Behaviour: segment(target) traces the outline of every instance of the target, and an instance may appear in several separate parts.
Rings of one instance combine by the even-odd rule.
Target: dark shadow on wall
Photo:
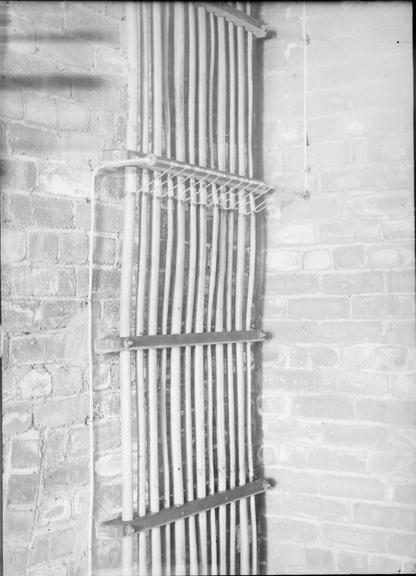
[[[253,111],[254,115],[253,150],[254,178],[263,179],[263,157],[262,152],[263,130],[263,103],[264,99],[263,88],[263,49],[265,40],[258,40],[254,54],[255,61],[253,66],[255,94]],[[267,218],[263,211],[257,218],[257,227],[256,242],[258,247],[256,261],[256,285],[255,289],[256,299],[256,323],[260,329],[263,325],[265,273],[265,261],[267,236],[266,232]],[[266,498],[264,493],[256,497],[258,520],[258,544],[259,574],[267,574],[267,556],[268,552],[266,510]],[[261,447],[263,443],[263,433],[262,420],[258,410],[257,401],[252,411],[256,414],[254,421],[257,454],[256,455],[257,468],[255,472],[257,477],[264,477],[265,472]],[[255,349],[255,366],[254,399],[260,398],[263,393],[263,360],[262,347],[258,345]],[[260,11],[261,5],[253,2],[253,17],[260,19]]]

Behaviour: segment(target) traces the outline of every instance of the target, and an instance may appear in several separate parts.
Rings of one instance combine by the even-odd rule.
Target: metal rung
[[[145,168],[152,171],[159,171],[184,178],[196,178],[200,183],[209,184],[213,184],[235,188],[241,187],[247,192],[251,192],[256,196],[266,194],[272,191],[271,187],[262,181],[250,178],[247,178],[223,171],[182,162],[157,156],[153,154],[143,154],[134,150],[109,149],[102,151],[102,158],[104,162],[100,167],[100,170],[113,170],[119,167],[137,166],[139,168]]]
[[[107,526],[111,526],[117,528],[121,528],[125,535],[145,531],[171,523],[181,519],[213,509],[231,502],[262,493],[268,490],[272,486],[266,479],[259,479],[255,481],[226,491],[210,495],[205,498],[188,502],[180,506],[169,508],[147,516],[138,517],[128,521],[123,521],[120,517],[104,523]]]
[[[197,2],[198,5],[204,7],[207,11],[212,13],[218,17],[222,17],[236,25],[242,27],[253,34],[255,36],[259,38],[263,38],[267,36],[267,28],[257,20],[244,12],[222,2],[216,2],[218,3],[199,1],[201,2]]]
[[[151,335],[130,337],[106,337],[95,342],[95,353],[100,354],[113,353],[125,350],[146,349],[156,349],[172,347],[177,347],[203,345],[228,344],[240,342],[254,342],[263,341],[266,337],[266,333],[261,330],[253,330],[250,331],[210,332],[155,335]]]

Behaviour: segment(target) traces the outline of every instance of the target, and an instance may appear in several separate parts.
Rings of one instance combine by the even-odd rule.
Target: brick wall
[[[88,539],[89,459],[87,344],[87,294],[91,168],[97,164],[102,148],[119,145],[125,141],[126,73],[124,3],[100,2],[65,3],[10,2],[8,9],[8,44],[3,47],[1,67],[6,78],[2,87],[1,111],[2,227],[2,312],[6,343],[3,365],[4,503],[4,576],[84,576],[87,572],[86,544]],[[120,483],[113,456],[119,445],[117,367],[108,362],[96,365],[96,518],[97,522],[119,513]],[[114,182],[101,188],[97,206],[96,279],[101,303],[95,314],[104,333],[115,329],[117,313],[114,299],[117,295],[121,216],[118,193],[120,189]],[[119,560],[119,543],[100,539],[94,542],[94,563],[97,575],[106,566],[108,575]],[[73,37],[74,42],[62,41],[64,35]]]
[[[264,382],[260,407],[264,433],[262,454],[266,473],[278,482],[266,498],[267,573],[369,573],[416,572],[416,454],[415,335],[414,314],[412,56],[411,4],[398,2],[374,3],[307,3],[308,65],[308,116],[310,201],[299,198],[272,201],[268,215],[264,325],[275,336],[264,348]],[[303,80],[302,3],[263,3],[262,19],[277,30],[277,37],[264,43],[264,111],[263,134],[265,179],[294,191],[303,192]]]

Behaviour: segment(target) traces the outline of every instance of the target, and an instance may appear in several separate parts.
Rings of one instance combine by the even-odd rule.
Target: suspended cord
[[[308,149],[309,143],[307,121],[307,92],[308,88],[307,79],[307,69],[308,65],[307,56],[307,46],[309,43],[309,38],[306,33],[306,0],[303,3],[302,29],[303,47],[303,68],[304,66],[303,75],[304,83],[303,106],[304,137],[303,145],[304,149],[304,192],[303,194],[305,199],[310,199],[310,193],[308,189],[308,173],[309,169],[308,162]]]
[[[94,243],[95,217],[95,193],[96,171],[94,171],[92,177],[92,182],[90,202],[91,206],[90,234],[89,253],[89,257],[88,261],[89,269],[88,295],[87,299],[88,311],[88,369],[89,391],[89,414],[88,418],[89,430],[89,460],[90,464],[89,469],[90,497],[89,504],[88,527],[88,546],[87,550],[88,556],[88,576],[92,576],[93,563],[92,558],[93,530],[94,525],[93,522],[94,500],[95,489],[94,484],[94,397],[93,374],[93,335],[92,326],[93,318],[92,303],[93,281],[93,265]]]

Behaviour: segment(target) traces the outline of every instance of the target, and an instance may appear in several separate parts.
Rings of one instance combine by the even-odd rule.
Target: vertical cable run
[[[156,350],[148,350],[148,393],[149,451],[149,473],[150,513],[158,512],[160,508],[159,475],[159,436],[158,367]],[[162,50],[161,4],[152,3],[153,45],[153,113],[152,118],[153,140],[153,152],[159,156],[162,152],[162,124],[163,104],[162,97],[163,83]],[[154,176],[152,207],[151,256],[151,262],[149,294],[148,334],[156,334],[158,326],[158,303],[160,256],[160,205],[161,187],[160,174],[156,172]],[[157,576],[161,573],[161,534],[160,528],[154,528],[151,533],[152,573]]]
[[[190,228],[186,315],[185,328],[186,332],[191,332],[193,328],[197,257],[197,215],[195,179],[190,179],[190,197],[189,220]],[[191,2],[188,6],[189,45],[189,75],[188,98],[188,159],[191,164],[195,164],[195,141],[196,87],[196,41],[195,18],[195,7]],[[192,347],[186,347],[185,352],[185,407],[186,429],[186,495],[188,502],[194,499],[194,474],[192,396]],[[194,515],[188,518],[189,542],[189,569],[191,575],[197,575],[198,571],[196,527],[196,519]]]

